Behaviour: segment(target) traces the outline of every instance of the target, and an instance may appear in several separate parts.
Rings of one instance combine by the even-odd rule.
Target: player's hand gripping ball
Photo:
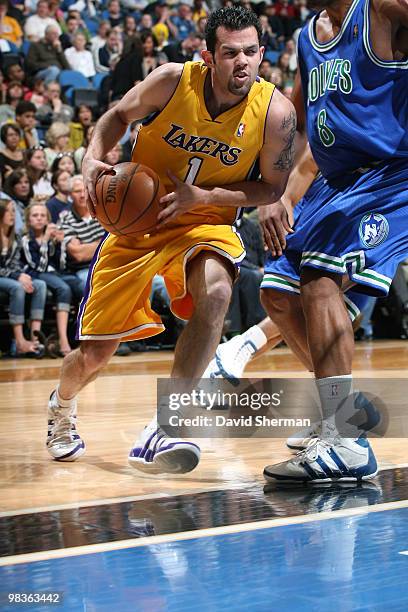
[[[108,232],[120,236],[141,236],[151,232],[156,228],[158,214],[162,208],[159,201],[167,193],[156,172],[144,165],[131,162],[127,162],[114,165],[115,175],[102,173],[96,182],[96,195],[97,199],[96,214],[98,221]]]

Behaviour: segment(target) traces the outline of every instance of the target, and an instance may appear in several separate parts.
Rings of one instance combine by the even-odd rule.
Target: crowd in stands
[[[67,333],[68,315],[83,296],[88,268],[104,230],[88,213],[85,202],[81,163],[95,123],[101,113],[114,104],[134,85],[163,63],[200,59],[200,52],[205,46],[204,31],[209,11],[220,5],[202,0],[187,0],[179,3],[166,0],[0,0],[0,305],[6,304],[13,337],[14,355],[39,356],[40,351],[36,334],[40,329],[47,300],[53,300],[60,355],[66,355],[71,349],[72,342]],[[254,10],[260,16],[265,54],[260,67],[260,75],[277,86],[285,95],[290,96],[297,64],[296,53],[297,36],[310,15],[305,0],[281,0],[252,3],[242,0],[241,4]],[[257,297],[263,262],[262,242],[256,220],[244,218],[240,224],[249,251],[240,280],[236,285],[229,315],[233,332],[237,333],[263,319],[264,313]],[[131,125],[119,145],[108,156],[108,164],[129,160],[138,125]],[[165,290],[159,276],[153,284],[159,295]],[[222,0],[223,5],[233,5],[232,0]]]

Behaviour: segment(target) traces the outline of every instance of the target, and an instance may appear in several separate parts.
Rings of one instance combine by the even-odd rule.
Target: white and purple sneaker
[[[48,451],[52,458],[58,461],[72,462],[76,460],[85,453],[85,444],[76,430],[76,419],[77,405],[75,400],[72,407],[68,408],[64,408],[58,405],[55,390],[50,397],[48,405],[48,430],[46,443]]]
[[[130,465],[137,470],[153,474],[167,473],[176,474],[189,473],[199,464],[201,451],[195,443],[178,438],[171,438],[158,426],[156,421],[152,421],[149,425],[144,428],[139,437],[130,451],[128,459]]]

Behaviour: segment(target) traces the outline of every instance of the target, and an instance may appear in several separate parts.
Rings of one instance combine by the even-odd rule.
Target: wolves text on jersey
[[[237,163],[242,149],[235,147],[231,147],[227,144],[208,137],[198,136],[187,134],[182,126],[171,124],[171,128],[167,134],[161,138],[174,148],[180,148],[190,153],[201,153],[216,158],[218,157],[222,164],[227,166],[231,166]]]
[[[353,88],[353,84],[351,74],[351,61],[337,58],[326,61],[312,68],[309,73],[308,88],[308,105],[324,95],[328,91],[337,91],[338,89],[345,94],[350,94]]]

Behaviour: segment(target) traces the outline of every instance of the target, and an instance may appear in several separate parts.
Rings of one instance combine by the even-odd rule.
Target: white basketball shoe
[[[74,461],[84,454],[85,450],[85,444],[79,435],[76,429],[76,417],[77,407],[76,400],[71,408],[64,408],[58,405],[55,390],[50,397],[48,405],[48,430],[46,444],[48,452],[55,460],[62,461]]]
[[[171,438],[160,428],[154,419],[141,433],[139,437],[130,451],[128,459],[130,465],[137,470],[153,474],[166,473],[176,474],[177,473],[187,473],[193,470],[199,464],[201,451],[199,447],[195,443],[178,438]]]
[[[257,348],[251,340],[246,339],[242,334],[234,337],[230,340],[218,346],[215,357],[207,367],[202,377],[212,379],[219,378],[223,378],[229,381],[234,385],[238,385],[246,366],[256,352]]]
[[[293,483],[317,483],[339,481],[361,481],[373,478],[377,473],[377,462],[368,440],[362,436],[355,440],[337,437],[332,441],[316,439],[312,439],[306,449],[298,453],[293,459],[265,467],[264,476],[267,481]]]

